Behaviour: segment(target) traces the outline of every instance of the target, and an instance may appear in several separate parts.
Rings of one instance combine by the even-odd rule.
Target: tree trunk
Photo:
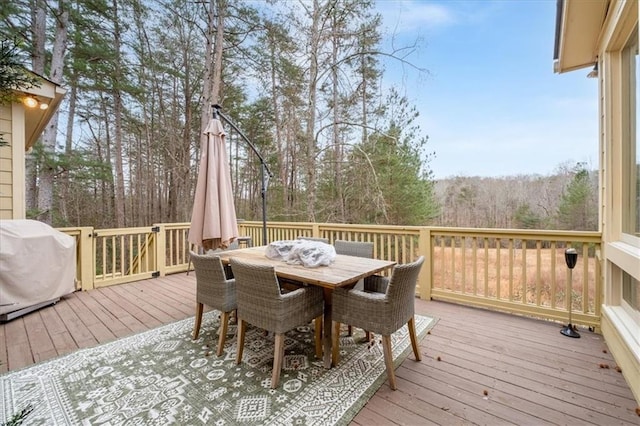
[[[283,204],[288,198],[287,173],[285,150],[283,145],[282,132],[282,122],[280,114],[280,103],[278,97],[278,76],[277,43],[275,34],[271,35],[267,35],[268,39],[270,75],[271,88],[270,88],[274,122],[276,147],[279,170],[279,179],[282,184],[282,198]],[[268,27],[267,32],[270,32]]]
[[[336,212],[339,222],[345,222],[346,217],[343,192],[343,184],[342,180],[343,174],[342,170],[343,154],[343,145],[340,139],[340,128],[338,124],[341,120],[342,115],[339,94],[339,84],[338,67],[334,65],[331,69],[332,89],[333,116],[332,133],[332,142],[334,149],[334,153],[333,157],[334,165],[333,183],[334,191],[333,195],[336,205]],[[332,63],[337,65],[338,61],[340,38],[338,34],[341,30],[338,25],[334,10],[332,14],[333,17],[332,21],[333,25],[332,32]]]
[[[45,60],[46,20],[46,0],[35,0],[31,15],[32,52],[31,51],[32,61],[32,70],[36,73],[44,76]],[[29,152],[26,156],[25,174],[26,186],[26,205],[27,211],[34,211],[38,205],[38,191],[37,186],[38,168],[37,159],[33,153]]]
[[[126,227],[124,170],[123,163],[123,142],[122,119],[123,109],[122,95],[120,85],[123,82],[119,80],[124,77],[122,69],[121,34],[119,20],[118,0],[114,0],[113,4],[114,46],[114,51],[116,56],[114,61],[115,69],[115,75],[113,80],[114,136],[115,148],[114,146],[116,191],[114,197],[116,228]]]
[[[224,14],[226,5],[224,0],[210,0],[208,3],[209,7],[207,11],[206,47],[205,60],[205,65],[203,87],[203,103],[201,111],[201,130],[204,131],[210,119],[211,105],[219,102],[222,67],[222,60],[224,32]],[[202,145],[206,142],[206,137],[202,133],[201,140]],[[216,15],[216,2],[217,4],[217,18]]]
[[[310,44],[309,48],[310,54],[309,79],[308,86],[307,122],[305,140],[306,138],[306,154],[305,152],[307,183],[307,220],[311,222],[315,222],[315,208],[317,196],[317,186],[316,155],[317,149],[315,137],[315,127],[317,100],[318,56],[321,36],[320,31],[321,11],[317,0],[313,0],[312,21],[310,35]]]
[[[55,155],[56,141],[58,126],[58,111],[56,111],[47,125],[43,134],[42,140],[45,156],[45,160],[41,168],[39,178],[38,202],[39,220],[51,225],[53,221],[53,203],[54,181],[56,172],[53,159]],[[58,1],[58,9],[56,12],[56,27],[51,62],[51,69],[49,79],[55,83],[61,83],[63,74],[64,60],[67,46],[68,24],[69,15],[68,6],[64,0]]]

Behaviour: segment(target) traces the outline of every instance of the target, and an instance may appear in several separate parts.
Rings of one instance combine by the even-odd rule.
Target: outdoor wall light
[[[22,103],[27,107],[32,109],[37,107],[38,108],[42,110],[46,110],[49,106],[48,103],[41,101],[36,97],[31,95],[27,95],[22,98]]]
[[[31,96],[26,96],[22,98],[22,100],[23,104],[29,108],[33,108],[37,107],[39,103],[37,99],[35,97]]]
[[[598,76],[598,62],[596,61],[595,65],[594,63],[594,68],[587,74],[587,78],[597,78]]]

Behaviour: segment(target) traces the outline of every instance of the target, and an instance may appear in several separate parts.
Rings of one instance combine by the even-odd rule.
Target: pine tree
[[[597,210],[595,198],[596,191],[589,172],[583,163],[579,163],[575,166],[573,178],[563,193],[558,209],[558,224],[561,229],[586,231],[597,230]]]
[[[542,221],[540,217],[532,211],[530,205],[525,203],[520,205],[516,210],[514,214],[514,220],[518,228],[525,229],[536,229],[540,228]]]
[[[350,178],[345,189],[345,196],[349,207],[348,222],[403,225],[424,225],[437,216],[439,212],[433,189],[433,181],[428,164],[430,156],[426,151],[427,138],[420,135],[420,128],[413,123],[418,113],[408,103],[407,99],[392,91],[387,100],[387,104],[392,106],[387,112],[389,123],[386,131],[372,133],[366,142],[358,144],[352,151],[349,159],[348,174]]]
[[[16,45],[8,40],[3,40],[0,44],[0,106],[20,100],[16,90],[25,90],[34,87],[39,87],[40,83],[34,75],[29,73],[22,65],[20,58],[20,53]],[[7,141],[3,139],[3,135],[0,131],[0,146],[7,145]]]

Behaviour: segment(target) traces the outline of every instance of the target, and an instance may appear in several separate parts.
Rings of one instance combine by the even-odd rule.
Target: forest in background
[[[429,164],[434,153],[429,150],[427,131],[414,124],[419,112],[410,104],[401,87],[381,88],[385,64],[410,67],[415,45],[397,47],[392,51],[381,50],[381,17],[375,13],[373,0],[266,1],[106,0],[17,0],[0,4],[0,30],[3,51],[15,55],[25,67],[68,89],[62,106],[27,159],[27,216],[58,226],[120,227],[189,221],[204,128],[211,115],[211,105],[217,103],[261,152],[273,173],[267,189],[268,220],[382,224],[518,228],[597,229],[597,178],[580,164],[560,167],[557,175],[546,177],[481,178],[459,177],[435,182]],[[238,217],[254,221],[262,216],[260,163],[240,137],[227,129],[232,178]]]
[[[435,182],[435,196],[440,208],[440,213],[430,224],[439,226],[485,228],[520,229],[546,229],[592,231],[598,230],[598,172],[589,171],[583,163],[566,163],[558,166],[553,174],[547,176],[535,175],[527,175],[496,177],[453,177]]]

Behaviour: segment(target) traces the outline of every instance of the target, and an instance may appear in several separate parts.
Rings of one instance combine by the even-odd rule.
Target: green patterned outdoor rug
[[[214,355],[219,313],[212,311],[204,315],[200,338],[194,342],[190,336],[193,325],[193,317],[106,344],[83,350],[0,376],[0,425],[6,422],[26,407],[33,408],[24,418],[24,424],[51,425],[216,425],[249,424],[314,425],[347,424],[387,378],[381,344],[364,342],[363,331],[354,329],[354,336],[341,338],[341,357],[339,365],[329,370],[323,368],[322,361],[315,358],[313,329],[309,326],[300,327],[286,334],[285,353],[279,389],[270,389],[273,354],[273,335],[265,336],[262,330],[249,328],[246,337],[243,363],[235,365],[235,326],[230,326],[224,354],[219,358]],[[397,366],[412,351],[406,326],[392,336],[394,360]],[[421,340],[437,320],[416,315],[416,329]]]

